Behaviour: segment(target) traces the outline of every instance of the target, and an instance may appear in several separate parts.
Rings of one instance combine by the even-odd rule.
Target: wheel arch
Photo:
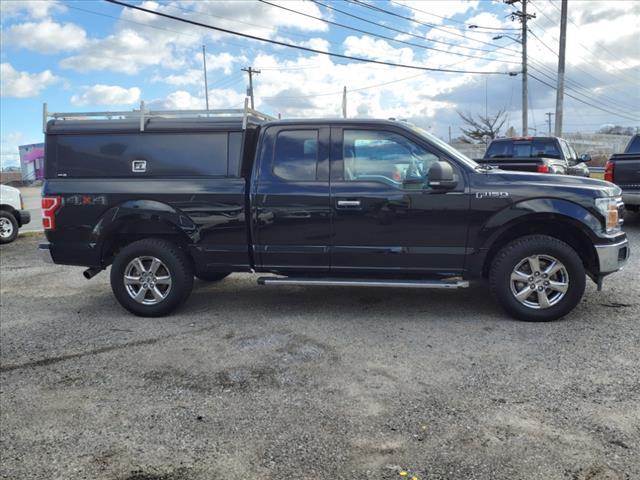
[[[598,261],[596,249],[585,225],[574,217],[555,213],[546,212],[527,215],[512,222],[493,236],[487,245],[481,272],[483,278],[487,278],[493,260],[498,252],[508,243],[518,238],[529,235],[546,235],[563,241],[575,250],[581,258],[586,271],[593,277],[597,276],[598,270]]]
[[[92,231],[91,242],[100,256],[100,260],[103,266],[110,264],[115,254],[123,247],[135,241],[145,238],[161,238],[170,239],[186,250],[188,245],[198,241],[198,231],[196,226],[189,217],[170,205],[161,202],[146,200],[135,200],[126,202],[110,209],[104,213]]]

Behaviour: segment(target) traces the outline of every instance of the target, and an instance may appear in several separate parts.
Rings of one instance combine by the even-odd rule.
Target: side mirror
[[[431,165],[428,172],[428,186],[435,189],[448,189],[453,188],[457,185],[457,181],[454,180],[454,174],[453,169],[449,163],[441,161],[437,161]]]
[[[592,158],[590,154],[588,153],[584,153],[586,154],[581,155],[580,160],[582,162],[587,163],[592,161]]]

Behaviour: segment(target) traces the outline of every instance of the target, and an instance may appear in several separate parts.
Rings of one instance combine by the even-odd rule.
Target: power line
[[[119,0],[104,0],[107,2],[154,15],[213,30],[254,40],[287,47],[309,52],[366,63],[370,63],[425,71],[431,71],[447,73],[480,74],[510,75],[514,73],[489,71],[472,71],[448,69],[444,69],[414,65],[389,62],[335,53],[302,46],[256,36],[206,24],[168,14],[123,2]]]
[[[272,3],[266,0],[258,0],[259,2],[287,11],[335,26],[386,40],[410,46],[443,53],[470,58],[486,60],[486,58],[467,54],[450,51],[406,41],[361,29],[318,17],[289,8],[285,6]],[[520,63],[516,61],[501,59],[496,59],[496,61],[500,61],[506,63]]]
[[[357,15],[355,15],[330,5],[325,4],[317,0],[310,0],[315,3],[328,9],[338,12],[355,19],[383,28],[399,33],[423,40],[426,40],[430,42],[438,43],[450,46],[488,53],[492,53],[499,49],[504,48],[499,46],[492,49],[487,49],[465,46],[458,44],[447,42],[441,40],[429,39],[423,36],[408,32],[404,29],[396,28],[373,21]]]
[[[634,121],[639,121],[640,118],[634,118],[605,109],[593,104],[586,101],[580,99],[570,94],[565,92],[565,95],[581,103],[585,104],[602,111],[609,113],[618,117],[623,118]],[[532,78],[541,83],[555,90],[557,88],[552,84],[550,84],[543,80],[542,80],[534,75],[529,74]]]
[[[464,34],[450,31],[438,26],[420,21],[414,19],[382,8],[375,5],[369,4],[359,0],[348,0],[351,2],[371,10],[387,14],[388,15],[400,18],[416,24],[428,27],[435,30],[440,30],[446,33],[464,38],[466,40],[484,44],[494,47],[495,44],[481,40],[471,38]],[[516,50],[504,48],[504,50],[520,54],[520,52]],[[466,33],[472,33],[471,31]]]
[[[485,29],[490,30],[500,31],[515,30],[521,30],[518,28],[506,28],[496,29],[493,27],[488,27],[476,25],[474,24],[470,25],[466,22],[457,20],[447,17],[442,16],[413,7],[406,5],[401,4],[393,0],[388,0],[393,4],[399,5],[421,13],[437,17],[438,18],[467,26],[469,28],[473,26],[473,28]]]

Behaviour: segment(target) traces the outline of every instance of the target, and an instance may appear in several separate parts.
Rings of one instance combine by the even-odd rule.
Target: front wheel
[[[136,315],[146,317],[156,317],[165,315],[171,312],[187,299],[191,292],[193,285],[193,269],[190,261],[186,254],[173,243],[162,239],[144,239],[132,243],[123,248],[116,256],[112,265],[110,279],[113,292],[116,298],[123,307]]]
[[[12,213],[2,210],[4,211],[0,211],[0,244],[5,244],[13,242],[17,238],[18,232],[19,227],[16,219]]]
[[[514,240],[499,251],[492,264],[490,274],[491,289],[500,304],[506,311],[519,320],[532,321],[549,321],[557,319],[569,313],[581,300],[585,287],[585,271],[581,260],[576,251],[561,240],[546,235],[531,235]]]

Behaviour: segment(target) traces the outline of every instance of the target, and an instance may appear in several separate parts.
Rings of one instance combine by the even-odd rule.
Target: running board
[[[299,285],[322,286],[345,286],[378,287],[417,288],[442,289],[449,289],[466,288],[470,285],[468,281],[460,280],[448,281],[430,280],[403,280],[381,279],[332,278],[294,277],[259,277],[256,282],[260,285]]]

